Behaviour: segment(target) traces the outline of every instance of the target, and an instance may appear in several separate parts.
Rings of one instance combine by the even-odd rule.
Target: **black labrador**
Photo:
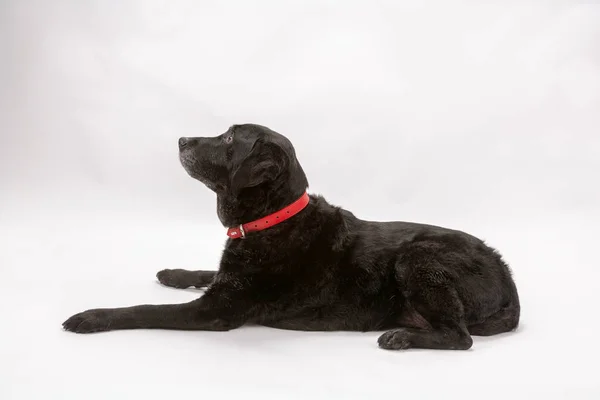
[[[95,309],[76,314],[63,323],[64,330],[80,333],[143,328],[226,331],[249,323],[284,329],[311,331],[349,330],[354,331],[388,330],[377,341],[383,349],[427,348],[432,349],[469,349],[472,345],[471,335],[492,335],[514,330],[518,326],[520,313],[519,297],[508,266],[497,252],[482,241],[466,233],[434,226],[404,222],[372,222],[358,219],[350,212],[330,204],[322,197],[306,194],[308,182],[290,140],[262,125],[234,125],[219,137],[180,138],[179,143],[180,161],[190,176],[200,181],[216,193],[218,217],[225,227],[230,227],[218,271],[163,270],[156,275],[162,284],[176,288],[207,287],[204,295],[190,303],[167,305],[143,305],[113,309]]]

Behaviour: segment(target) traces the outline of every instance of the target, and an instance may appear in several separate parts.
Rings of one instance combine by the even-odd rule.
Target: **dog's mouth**
[[[189,176],[203,183],[206,187],[215,192],[224,188],[222,186],[215,183],[210,179],[206,175],[206,171],[202,171],[198,164],[199,164],[198,160],[190,149],[181,149],[179,156],[180,162],[183,167]]]
[[[188,173],[192,173],[193,169],[193,167],[197,162],[197,160],[192,151],[184,149],[179,152],[179,156],[180,162],[181,164]]]

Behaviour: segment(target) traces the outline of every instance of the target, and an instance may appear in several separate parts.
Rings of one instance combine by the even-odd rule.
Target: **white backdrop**
[[[598,263],[594,258],[600,220],[600,5],[594,2],[554,2],[513,5],[468,2],[320,1],[54,1],[6,0],[0,3],[0,288],[2,323],[0,390],[1,398],[148,398],[187,395],[259,398],[364,398],[368,395],[477,397],[487,383],[495,386],[489,397],[574,396],[578,398],[599,396],[600,387],[589,361],[598,358],[597,296]],[[243,121],[266,125],[292,139],[309,180],[311,190],[367,219],[419,221],[461,229],[482,237],[502,252],[513,269],[522,300],[522,326],[517,333],[494,338],[476,338],[472,351],[459,353],[425,351],[387,352],[376,349],[377,333],[298,333],[248,327],[230,333],[124,332],[82,336],[61,332],[60,323],[73,313],[89,308],[187,301],[202,292],[169,290],[154,283],[154,273],[162,268],[216,269],[225,234],[216,217],[214,195],[185,174],[176,156],[178,136],[214,136]]]

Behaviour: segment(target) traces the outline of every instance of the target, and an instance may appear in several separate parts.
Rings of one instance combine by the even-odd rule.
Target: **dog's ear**
[[[231,189],[233,193],[238,194],[242,189],[256,186],[262,183],[276,179],[283,171],[287,163],[287,158],[281,148],[277,145],[273,143],[264,143],[257,140],[251,151],[232,173],[231,182]]]

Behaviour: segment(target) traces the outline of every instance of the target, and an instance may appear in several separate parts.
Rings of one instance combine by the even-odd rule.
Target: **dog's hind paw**
[[[410,338],[410,332],[404,329],[397,329],[386,332],[379,337],[378,342],[380,348],[391,350],[400,350],[407,349],[411,347]]]

